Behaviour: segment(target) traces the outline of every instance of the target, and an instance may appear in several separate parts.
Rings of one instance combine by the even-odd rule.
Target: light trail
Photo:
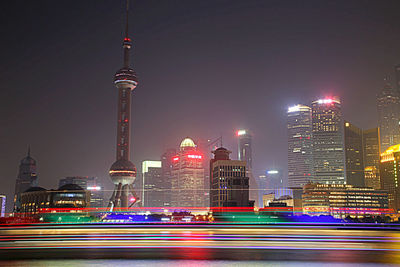
[[[38,250],[55,249],[60,250],[67,249],[114,249],[123,248],[127,249],[142,248],[156,249],[161,248],[172,248],[235,249],[258,249],[262,250],[275,249],[326,250],[353,250],[376,251],[400,251],[400,233],[395,231],[383,231],[379,229],[372,230],[368,229],[345,229],[326,228],[320,229],[316,227],[312,229],[308,228],[295,227],[278,228],[262,226],[237,226],[233,227],[220,225],[205,226],[197,225],[122,225],[118,227],[106,227],[102,225],[53,225],[46,228],[39,226],[20,227],[16,229],[4,227],[0,228],[0,250],[12,250],[31,249]]]

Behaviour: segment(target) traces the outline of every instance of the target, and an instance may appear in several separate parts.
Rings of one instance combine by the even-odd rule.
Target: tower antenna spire
[[[128,33],[128,28],[129,22],[128,24],[129,14],[129,0],[126,0],[126,23],[125,34],[125,38],[128,38],[129,40]]]
[[[129,35],[129,31],[128,33],[129,27],[128,28],[129,22],[129,0],[126,0],[126,18],[125,33],[125,37],[123,42],[124,54],[124,68],[129,68],[129,51],[132,45],[131,40],[128,35]]]
[[[28,149],[27,156],[30,157],[31,153],[30,154],[31,149],[29,144],[28,146]]]

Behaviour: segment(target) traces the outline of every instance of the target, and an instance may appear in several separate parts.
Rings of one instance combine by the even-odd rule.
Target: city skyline
[[[399,0],[371,1],[222,0],[118,1],[92,0],[59,2],[39,0],[34,2],[8,2],[3,6],[2,61],[0,72],[0,117],[2,129],[0,133],[0,232],[0,265],[14,266],[117,265],[181,266],[192,265],[218,266],[295,265],[391,264],[400,263],[398,231],[400,227],[400,23]]]
[[[286,169],[285,111],[288,106],[334,92],[342,97],[344,117],[363,128],[376,128],[376,111],[375,96],[381,87],[383,76],[389,72],[393,75],[394,65],[398,63],[400,54],[391,50],[397,43],[387,44],[385,56],[375,61],[379,67],[373,66],[368,75],[364,75],[365,69],[354,68],[346,73],[336,71],[347,63],[342,57],[321,73],[313,73],[310,67],[302,74],[294,71],[294,81],[289,83],[283,79],[276,80],[270,76],[264,79],[259,76],[264,72],[263,63],[251,64],[244,60],[255,56],[239,49],[242,68],[251,66],[243,78],[247,86],[247,93],[240,93],[242,82],[236,86],[231,100],[237,106],[236,97],[247,102],[246,109],[238,110],[234,107],[226,109],[232,117],[228,118],[217,128],[211,127],[222,117],[216,116],[212,121],[206,108],[215,104],[218,98],[207,94],[219,87],[219,97],[229,92],[230,84],[225,84],[229,77],[235,73],[232,69],[219,75],[206,71],[208,84],[213,84],[203,93],[197,93],[205,86],[197,87],[192,84],[198,78],[191,76],[186,79],[176,80],[188,65],[193,73],[198,73],[189,59],[178,58],[178,69],[173,76],[163,68],[167,50],[160,51],[149,62],[145,62],[156,46],[144,47],[156,38],[164,40],[165,44],[172,39],[167,33],[171,31],[181,37],[182,27],[172,23],[162,26],[162,18],[151,27],[158,28],[154,36],[147,35],[144,28],[135,27],[136,23],[143,25],[145,11],[151,10],[150,4],[136,3],[132,25],[136,44],[134,63],[140,66],[139,76],[143,77],[144,85],[133,105],[133,120],[139,123],[133,128],[137,133],[132,140],[135,153],[135,166],[147,158],[158,158],[162,151],[176,143],[185,136],[204,139],[217,136],[222,132],[228,147],[232,149],[236,148],[233,133],[238,128],[247,128],[254,132],[254,170],[260,172],[278,161],[280,168]],[[65,22],[54,17],[57,26],[67,33],[64,37],[56,34],[54,40],[44,36],[46,31],[51,32],[52,26],[28,34],[30,49],[22,49],[21,55],[15,55],[17,60],[6,57],[9,67],[3,74],[2,84],[5,102],[14,103],[17,98],[17,92],[24,93],[27,98],[14,107],[2,104],[2,118],[6,120],[1,137],[14,145],[2,144],[1,167],[4,171],[2,182],[9,200],[13,189],[19,161],[23,158],[27,145],[31,143],[33,156],[38,162],[39,184],[47,187],[56,185],[58,178],[72,175],[97,176],[106,182],[108,166],[113,159],[115,127],[114,112],[116,108],[112,100],[116,97],[110,76],[120,64],[118,34],[123,27],[120,18],[120,5],[106,10],[108,3],[94,8],[93,16],[110,13],[104,22],[93,21],[75,31],[83,44],[60,52],[57,62],[71,78],[66,78],[45,67],[38,74],[34,71],[25,77],[28,85],[21,84],[15,70],[31,71],[35,66],[23,62],[19,57],[27,57],[39,49],[47,48],[47,54],[35,60],[44,66],[50,66],[53,61],[49,58],[61,44],[72,44],[77,37],[65,30],[70,19],[64,17]],[[229,13],[219,17],[223,9],[223,1],[217,4],[207,3],[199,10],[194,3],[182,5],[195,15],[188,23],[188,29],[193,26],[204,36],[215,36],[217,31],[208,32],[211,23],[219,21],[229,28],[237,26],[232,18],[243,7],[245,16],[255,9],[250,5],[235,3]],[[193,53],[206,44],[208,49],[220,56],[222,61],[233,57],[233,51],[242,46],[241,42],[233,43],[226,53],[216,42],[195,43],[200,40],[196,38],[180,45],[187,48],[186,53]],[[369,88],[365,106],[352,112],[352,105],[356,105],[363,87]],[[110,54],[76,67],[85,60],[84,52],[91,52],[90,57],[101,55],[106,47]],[[85,8],[75,11],[76,18],[73,27],[88,20],[84,16],[87,12]],[[309,88],[303,96],[291,89],[281,95],[274,92],[286,87]],[[185,98],[185,93],[190,95],[189,103],[197,102],[197,95],[202,99],[202,105],[181,104],[179,100]],[[100,42],[111,39],[105,46],[97,46],[89,51],[85,46],[90,42]],[[174,119],[165,120],[160,110],[171,105],[175,107],[168,116]],[[209,7],[216,7],[210,21],[201,21],[202,14],[209,11]],[[389,7],[379,8],[374,16],[390,14]],[[250,48],[256,48],[266,59],[270,53],[253,44],[248,44]],[[286,26],[292,35],[296,36],[296,27],[288,22]],[[345,18],[350,19],[342,13],[347,9],[338,5],[335,10]],[[140,102],[157,105],[156,113]],[[14,32],[7,32],[13,41],[20,29],[16,27]],[[3,48],[12,51],[20,46],[15,41],[13,49],[4,43]],[[270,12],[271,7],[258,2],[263,11]],[[86,72],[85,68],[95,68],[101,75]],[[173,98],[162,99],[166,96],[161,90],[172,92]],[[287,47],[282,50],[296,55],[295,48]],[[254,30],[262,34],[266,25],[262,24]],[[145,137],[150,132],[160,132],[147,141]],[[167,124],[160,120],[149,123],[153,117],[162,117]],[[379,51],[381,42],[370,47],[374,51]],[[163,81],[158,84],[151,81],[151,77],[157,77]],[[77,57],[67,58],[75,51],[81,50]],[[279,64],[276,68],[277,73],[286,73]],[[291,8],[284,5],[275,4],[276,9]],[[101,89],[99,98],[91,88]],[[98,68],[99,60],[104,60],[108,63]],[[159,62],[155,71],[150,71],[154,62]],[[180,113],[186,113],[179,122],[175,122]],[[256,92],[261,89],[269,92],[263,92],[260,98]],[[32,24],[39,28],[44,20]],[[22,7],[22,13],[27,12],[30,6]],[[48,44],[46,40],[54,41],[55,46]],[[279,19],[275,18],[271,23],[278,24]],[[303,18],[302,22],[307,25],[310,21]],[[110,23],[106,28],[98,23]],[[296,69],[303,60],[291,67]],[[34,92],[28,89],[45,88]],[[106,29],[101,34],[95,29]],[[382,56],[379,52],[375,52],[375,57]],[[255,22],[245,20],[250,26]],[[358,88],[347,93],[348,88]],[[393,32],[393,39],[400,35]],[[359,19],[364,17],[360,14],[355,14]],[[217,61],[216,66],[225,66]],[[185,20],[183,16],[174,20]],[[308,50],[301,46],[296,49]],[[64,113],[67,108],[73,111]],[[172,49],[170,44],[164,48]],[[27,22],[21,21],[20,26]]]

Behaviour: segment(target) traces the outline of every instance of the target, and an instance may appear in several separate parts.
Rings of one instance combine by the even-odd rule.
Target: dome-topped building
[[[185,137],[180,144],[179,151],[172,159],[172,167],[170,180],[173,193],[171,196],[171,207],[204,207],[205,203],[205,189],[204,191],[205,176],[203,162],[204,155],[198,149],[194,141],[190,137]]]
[[[180,150],[184,150],[197,148],[196,147],[196,145],[192,139],[188,137],[184,138],[180,145]]]

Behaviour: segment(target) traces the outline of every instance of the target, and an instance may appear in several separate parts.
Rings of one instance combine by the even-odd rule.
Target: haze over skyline
[[[377,127],[376,95],[383,86],[383,77],[393,74],[393,66],[400,63],[400,19],[397,13],[400,7],[399,1],[338,1],[331,3],[312,1],[301,3],[294,1],[220,1],[133,1],[131,10],[130,31],[133,38],[132,61],[139,78],[139,85],[133,93],[132,104],[132,160],[138,168],[143,159],[157,159],[169,147],[177,148],[184,137],[189,136],[196,140],[214,138],[222,134],[224,138],[224,146],[237,153],[236,129],[249,128],[253,134],[254,169],[256,174],[274,165],[287,170],[286,108],[297,103],[306,104],[322,96],[340,95],[344,118],[362,128]],[[59,178],[76,175],[100,177],[108,189],[112,188],[108,175],[108,170],[115,157],[115,127],[117,91],[112,82],[113,76],[122,63],[123,1],[81,1],[54,4],[53,0],[22,3],[7,3],[2,18],[2,41],[3,63],[0,68],[2,139],[0,150],[1,189],[8,197],[8,208],[12,197],[19,161],[25,156],[29,143],[32,148],[32,155],[38,162],[39,186],[56,188]]]

